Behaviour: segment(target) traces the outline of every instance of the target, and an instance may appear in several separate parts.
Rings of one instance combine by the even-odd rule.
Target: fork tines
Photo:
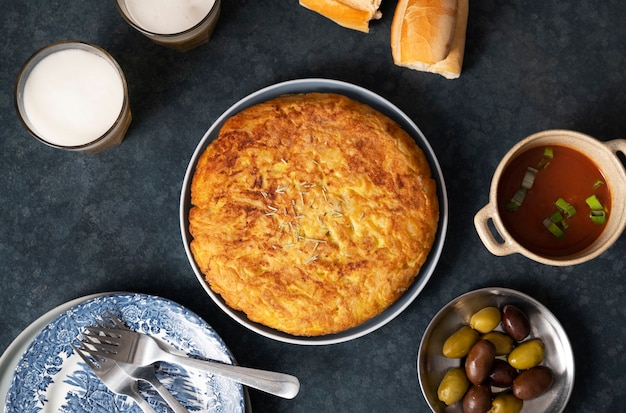
[[[85,354],[86,353],[90,354],[93,358],[93,356],[89,350],[85,347],[84,347],[83,343],[79,341],[80,344],[79,347],[76,346],[72,343],[70,343],[71,348],[72,347],[76,354],[78,354],[85,363],[92,369],[97,369],[98,367],[90,357]]]
[[[113,328],[116,327],[120,329],[128,329],[128,327],[118,318],[110,311],[106,309],[106,312],[109,318],[109,321],[105,320],[104,317],[101,317],[101,320],[106,323],[109,328]]]

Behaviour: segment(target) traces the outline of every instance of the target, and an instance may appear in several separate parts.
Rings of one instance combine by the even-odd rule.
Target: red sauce
[[[608,186],[601,172],[592,160],[574,149],[563,146],[551,146],[554,155],[551,159],[544,157],[545,146],[530,149],[517,157],[505,168],[499,183],[498,209],[504,224],[516,241],[529,250],[541,255],[552,257],[567,256],[582,250],[593,243],[600,235],[606,224],[595,224],[589,217],[590,209],[585,200],[590,196],[595,194],[607,213],[607,219],[610,214],[611,198]],[[557,211],[555,204],[558,198],[563,198],[577,210],[571,218],[566,218],[567,228],[563,230],[564,235],[559,239],[544,226],[543,221]],[[532,186],[528,191],[522,204],[514,211],[509,210],[506,206],[520,187],[528,166],[538,169]],[[542,160],[550,162],[545,167],[541,167]],[[598,181],[604,184],[597,185]]]

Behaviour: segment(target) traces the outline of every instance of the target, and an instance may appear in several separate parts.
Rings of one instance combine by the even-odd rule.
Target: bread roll
[[[383,16],[378,9],[382,0],[299,0],[300,5],[324,16],[344,27],[364,32],[369,32],[369,22],[374,19],[379,19]]]
[[[391,42],[392,54],[395,64],[416,70],[437,73],[449,79],[454,79],[460,76],[463,61],[469,7],[468,0],[399,0],[394,15],[391,28]]]

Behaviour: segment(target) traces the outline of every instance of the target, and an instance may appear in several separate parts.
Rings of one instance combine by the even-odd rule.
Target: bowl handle
[[[626,156],[626,139],[617,139],[605,142],[606,146],[613,152],[616,154],[620,152]]]
[[[496,229],[495,230],[504,241],[505,242],[499,242],[495,237],[491,229],[488,225],[489,220],[492,219],[493,215],[496,213],[495,208],[492,204],[488,204],[477,212],[474,218],[474,224],[480,239],[488,250],[493,254],[497,256],[503,256],[512,254],[517,252],[508,240]]]

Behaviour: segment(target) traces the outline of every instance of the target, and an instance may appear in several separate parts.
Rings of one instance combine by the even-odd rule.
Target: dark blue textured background
[[[428,411],[417,381],[415,362],[420,338],[429,320],[446,302],[469,290],[489,286],[511,287],[536,297],[557,316],[570,336],[576,360],[576,383],[567,412],[619,412],[626,397],[625,301],[626,239],[624,235],[607,253],[584,265],[561,268],[546,267],[519,256],[494,257],[483,247],[473,227],[473,215],[486,203],[491,177],[501,157],[519,140],[542,129],[570,128],[606,140],[626,137],[626,7],[618,0],[556,2],[471,0],[463,74],[457,81],[393,66],[388,36],[396,1],[383,0],[383,19],[372,23],[370,34],[351,31],[299,6],[296,0],[223,0],[221,17],[211,42],[184,55],[156,45],[130,28],[118,14],[113,1],[0,0],[0,44],[0,352],[4,350],[20,332],[43,313],[71,299],[95,292],[126,290],[160,295],[185,305],[208,321],[224,339],[242,365],[289,372],[299,377],[303,387],[295,400],[286,401],[251,390],[252,406],[257,412],[407,412]],[[356,341],[330,346],[306,347],[280,343],[254,334],[228,318],[204,293],[187,262],[179,231],[178,206],[182,179],[193,150],[213,121],[232,104],[257,89],[285,80],[320,76],[351,82],[378,93],[402,109],[421,128],[439,158],[447,182],[450,204],[450,227],[440,263],[421,295],[405,312],[383,328]],[[82,155],[48,148],[25,133],[13,108],[13,85],[19,68],[32,53],[49,43],[64,39],[80,39],[103,47],[117,59],[126,74],[134,119],[123,145],[98,155]]]

